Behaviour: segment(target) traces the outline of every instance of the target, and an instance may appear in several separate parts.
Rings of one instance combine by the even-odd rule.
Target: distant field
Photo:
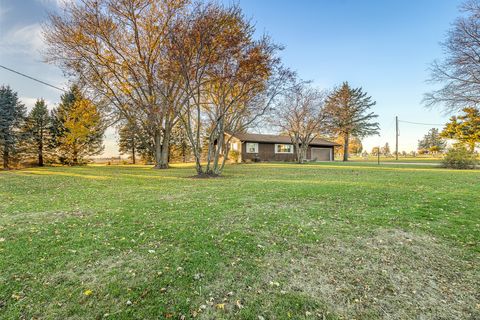
[[[0,319],[7,319],[303,319],[480,319],[480,170],[459,171],[423,166],[337,162],[305,165],[267,163],[227,166],[224,177],[216,179],[193,179],[193,166],[176,166],[166,171],[157,171],[145,166],[103,166],[34,168],[0,173]]]

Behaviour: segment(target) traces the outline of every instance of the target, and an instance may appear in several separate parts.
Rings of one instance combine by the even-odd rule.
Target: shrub
[[[240,157],[240,153],[239,152],[234,150],[230,150],[228,158],[233,162],[236,163],[238,163]]]
[[[454,147],[449,149],[445,155],[444,159],[442,161],[442,166],[446,168],[463,169],[474,169],[478,162],[477,155],[474,153],[469,151],[465,146],[461,145],[455,145]]]

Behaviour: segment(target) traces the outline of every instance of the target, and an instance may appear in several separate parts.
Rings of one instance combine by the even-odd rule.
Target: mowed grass
[[[300,165],[271,163],[227,166],[223,177],[215,179],[193,179],[194,169],[190,166],[175,166],[170,170],[158,171],[146,166],[101,166],[36,168],[0,173],[0,319],[191,319],[480,319],[480,171],[456,171],[430,167],[333,163]]]
[[[399,156],[398,160],[393,156],[386,157],[381,155],[380,162],[383,163],[387,162],[388,163],[393,163],[397,162],[402,163],[407,163],[430,164],[441,164],[443,158],[444,157],[440,156],[420,155],[416,157],[410,156]],[[363,157],[351,156],[348,161],[355,162],[366,162],[377,163],[379,159],[375,156],[370,155],[367,157]],[[341,160],[341,157],[337,157],[337,160]]]

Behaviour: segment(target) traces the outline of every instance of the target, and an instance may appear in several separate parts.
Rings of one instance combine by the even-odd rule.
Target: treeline
[[[87,157],[99,154],[103,151],[103,137],[105,129],[105,123],[101,114],[95,104],[84,96],[77,86],[73,86],[69,91],[61,96],[61,101],[58,106],[49,111],[44,99],[38,99],[31,111],[27,113],[26,107],[21,103],[16,92],[7,86],[0,86],[0,151],[2,158],[3,168],[7,169],[22,162],[30,162],[42,167],[46,163],[54,163],[74,165],[85,163]]]

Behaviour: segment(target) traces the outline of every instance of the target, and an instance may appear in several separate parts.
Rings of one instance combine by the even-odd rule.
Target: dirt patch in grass
[[[466,261],[461,252],[446,245],[431,237],[418,235],[398,230],[381,230],[371,237],[365,237],[341,241],[333,239],[318,245],[305,247],[303,251],[293,255],[278,253],[268,257],[271,267],[266,276],[266,282],[279,284],[284,292],[300,293],[318,301],[319,304],[327,305],[331,312],[343,318],[426,319],[478,319],[480,315],[480,272],[478,268],[478,261]]]

